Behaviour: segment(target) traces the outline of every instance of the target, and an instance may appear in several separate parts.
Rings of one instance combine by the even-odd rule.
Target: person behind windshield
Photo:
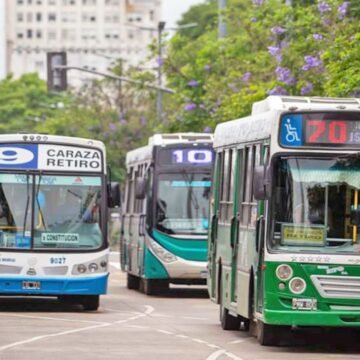
[[[325,225],[325,222],[331,229],[332,225],[332,211],[328,207],[327,215],[327,219],[325,219],[325,203],[323,193],[323,188],[317,186],[307,188],[307,204],[303,203],[298,205],[295,209],[294,220],[295,223],[308,224],[314,224]]]

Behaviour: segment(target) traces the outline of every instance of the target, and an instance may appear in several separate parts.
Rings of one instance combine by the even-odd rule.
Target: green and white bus
[[[257,336],[261,345],[278,345],[291,328],[304,326],[339,327],[360,327],[360,204],[359,200],[360,178],[360,99],[347,99],[271,96],[266,99],[253,104],[252,113],[247,117],[217,125],[214,136],[215,164],[211,203],[209,233],[209,266],[208,287],[211,299],[220,305],[220,318],[223,329],[239,329],[240,324],[248,330],[251,324],[256,324]]]
[[[177,134],[157,134],[149,138],[148,145],[129,152],[126,158],[127,175],[120,244],[120,259],[122,270],[127,272],[127,288],[138,289],[149,295],[168,288],[169,283],[184,284],[206,284],[208,216],[213,156],[212,144],[213,134],[198,133],[179,133]]]

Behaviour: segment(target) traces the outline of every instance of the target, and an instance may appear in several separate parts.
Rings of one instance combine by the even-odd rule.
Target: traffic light
[[[67,87],[67,70],[64,68],[59,68],[67,65],[67,61],[66,52],[47,52],[47,77],[48,91],[55,91],[57,92],[62,91],[66,91]]]

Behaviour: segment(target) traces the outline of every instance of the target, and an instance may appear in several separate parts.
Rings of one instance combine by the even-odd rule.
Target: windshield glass
[[[26,175],[0,174],[0,202],[3,214],[0,219],[0,235],[1,247],[10,248],[20,248],[51,249],[93,249],[102,246],[102,237],[100,217],[101,191],[101,178],[86,176],[30,176],[28,181]],[[33,240],[31,236],[31,226],[32,210],[34,214]],[[26,220],[26,229],[23,228]],[[31,197],[34,192],[35,198]]]
[[[0,247],[11,248],[31,248],[31,229],[32,207],[32,176],[26,175],[0,174]]]
[[[184,171],[183,173],[169,174],[165,174],[159,175],[158,184],[156,206],[156,228],[168,234],[180,234],[203,235],[207,235],[208,225],[209,195],[210,195],[211,179],[210,174],[200,174],[188,173]]]
[[[355,155],[341,158],[307,158],[281,157],[275,161],[273,197],[271,210],[273,214],[271,248],[278,250],[305,252],[334,253],[360,253],[360,235],[358,226],[352,224],[351,219],[353,210],[358,207],[360,198],[358,192],[360,188],[360,162],[358,157]]]

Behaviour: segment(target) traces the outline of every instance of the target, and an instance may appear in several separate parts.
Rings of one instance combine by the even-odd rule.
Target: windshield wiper
[[[26,177],[27,193],[27,197],[25,211],[23,225],[23,237],[25,237],[25,233],[27,220],[27,215],[29,207],[30,201],[30,184],[29,180],[30,176],[28,172],[26,175]]]
[[[36,194],[35,196],[36,198],[36,202],[38,206],[38,209],[41,220],[41,222],[45,230],[47,230],[41,206],[40,205],[39,196],[38,196],[40,191],[40,187],[42,176],[40,172],[39,177],[39,182],[36,190]],[[43,204],[44,205],[45,203],[45,198]],[[44,193],[43,196],[45,196]]]

